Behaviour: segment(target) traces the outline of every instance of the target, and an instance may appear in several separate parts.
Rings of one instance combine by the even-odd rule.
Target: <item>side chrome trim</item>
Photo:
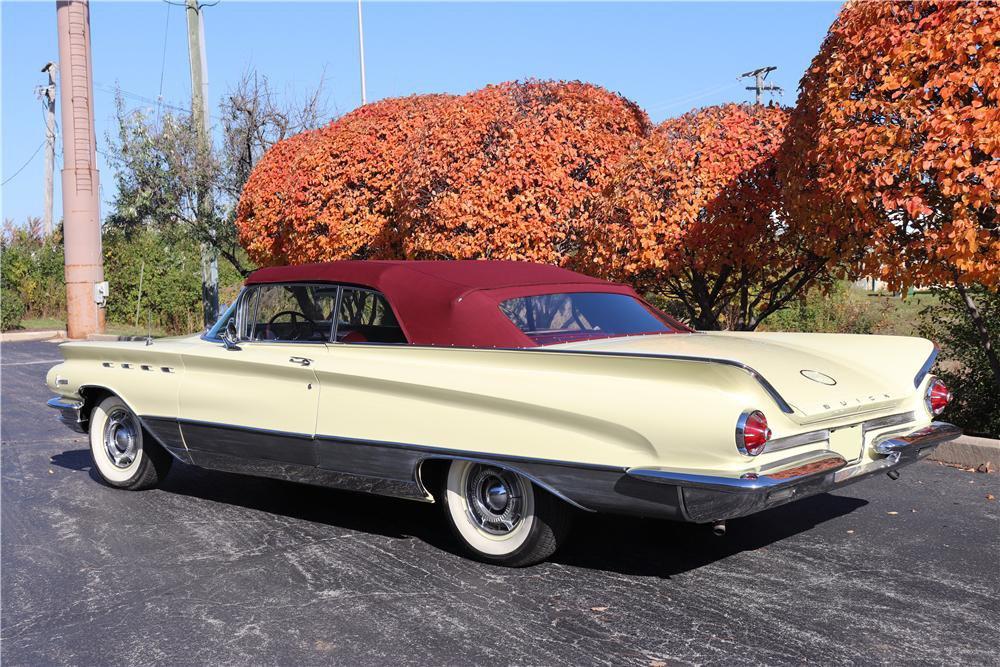
[[[610,352],[589,350],[555,349],[544,347],[525,347],[521,348],[419,345],[408,344],[367,342],[360,345],[352,344],[357,347],[387,347],[399,349],[435,349],[505,351],[528,352],[538,354],[564,354],[628,358],[662,359],[726,365],[740,369],[752,376],[784,413],[793,414],[794,410],[772,384],[759,372],[747,364],[731,359],[685,355]],[[248,299],[248,294],[260,286],[280,283],[260,283],[244,287],[231,307],[235,307],[242,334],[245,323],[239,320],[242,315],[242,303]],[[343,284],[318,282],[316,283],[293,283],[310,285],[317,284],[329,284],[336,285],[341,289],[352,286]],[[201,338],[213,342],[219,342],[219,338],[210,338],[207,331]],[[275,342],[288,343],[285,341],[246,341],[257,343]],[[336,331],[336,326],[332,326],[333,336]],[[360,288],[375,292],[369,288]],[[703,332],[691,331],[695,334]],[[310,341],[316,343],[321,341]]]
[[[934,345],[934,348],[927,360],[926,360],[917,373],[914,379],[914,387],[918,389],[920,385],[932,368],[939,354],[939,349],[937,345]]]

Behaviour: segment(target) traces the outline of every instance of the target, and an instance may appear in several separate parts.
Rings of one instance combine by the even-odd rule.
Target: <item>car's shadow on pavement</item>
[[[725,536],[715,536],[708,526],[647,519],[577,512],[571,539],[549,560],[560,564],[641,576],[669,577],[707,565],[745,551],[759,550],[865,506],[867,500],[823,494],[730,522]],[[275,515],[398,539],[416,538],[436,548],[459,556],[463,552],[454,540],[437,505],[203,469],[175,462],[159,491],[226,504]],[[72,470],[87,471],[95,483],[102,483],[92,465],[89,449],[75,449],[51,457],[52,464]]]

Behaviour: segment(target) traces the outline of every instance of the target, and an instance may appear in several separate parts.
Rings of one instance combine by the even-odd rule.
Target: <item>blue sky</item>
[[[523,78],[579,79],[603,86],[638,102],[656,122],[699,106],[753,99],[738,74],[762,65],[778,65],[769,81],[785,87],[783,103],[794,104],[796,85],[836,15],[840,3],[800,2],[762,3],[386,3],[365,0],[364,9],[368,101],[414,93],[465,92],[490,83]],[[225,0],[204,10],[211,105],[251,67],[270,78],[279,94],[299,99],[325,76],[328,107],[333,114],[343,114],[360,104],[356,6],[353,2],[244,2]],[[161,89],[166,104],[189,107],[190,89],[183,8],[155,0],[128,3],[91,1],[91,16],[96,128],[100,150],[113,121],[115,85],[127,92],[129,104],[152,109]],[[2,180],[7,180],[30,157],[44,137],[43,115],[33,89],[44,81],[39,69],[58,55],[54,2],[4,2],[0,8],[2,27],[2,99]],[[42,214],[44,157],[40,151],[24,170],[2,187],[2,215],[19,221]],[[104,202],[113,197],[113,176],[102,154],[98,156]],[[57,170],[55,219],[62,218]]]

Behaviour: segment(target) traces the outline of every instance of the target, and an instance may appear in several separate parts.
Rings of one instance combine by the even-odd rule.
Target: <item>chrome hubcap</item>
[[[121,408],[115,408],[110,413],[104,428],[104,444],[109,459],[115,467],[126,468],[134,462],[138,454],[139,449],[138,432],[139,428],[133,416],[128,410]]]
[[[473,522],[486,532],[497,535],[504,535],[514,530],[522,518],[523,494],[521,483],[517,475],[495,467],[480,465],[474,465],[469,473],[466,485],[466,497],[468,501],[468,513]]]

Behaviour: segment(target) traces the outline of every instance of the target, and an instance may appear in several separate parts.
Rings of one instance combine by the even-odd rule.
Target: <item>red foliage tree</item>
[[[528,81],[490,86],[472,93],[444,108],[404,167],[402,214],[404,254],[416,258],[485,258],[531,260],[550,263],[568,263],[578,249],[580,231],[590,223],[599,196],[613,168],[650,131],[648,117],[634,103],[598,87],[584,83]]]
[[[1000,12],[994,2],[851,2],[843,9],[801,83],[799,100],[789,126],[789,148],[782,172],[789,206],[797,220],[808,222],[818,252],[853,260],[858,272],[886,280],[892,287],[952,283],[963,293],[1000,388],[1000,363],[984,322],[964,286],[976,282],[995,289],[1000,281],[1000,222],[996,216],[1000,190],[1000,63]]]
[[[779,185],[775,177],[776,160],[789,112],[782,108],[731,104],[701,109],[663,123],[644,144],[620,165],[609,187],[598,221],[588,232],[589,264],[595,272],[660,292],[679,301],[692,322],[701,329],[752,329],[820,274],[826,262],[811,253],[803,239],[790,232],[781,209]]]
[[[318,130],[304,133],[276,144],[257,164],[241,195],[236,220],[242,242],[252,260],[262,265],[393,256],[398,250],[396,223],[400,165],[420,138],[428,120],[454,99],[441,94],[383,100],[360,108]]]

